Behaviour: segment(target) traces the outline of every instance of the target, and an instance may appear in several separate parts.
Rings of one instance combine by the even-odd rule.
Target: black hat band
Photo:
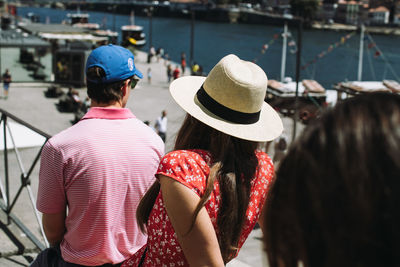
[[[257,112],[253,113],[246,113],[233,110],[221,104],[216,101],[210,96],[207,93],[202,86],[196,93],[198,101],[208,110],[219,117],[231,122],[235,123],[244,124],[252,124],[258,121],[260,116],[261,110]]]

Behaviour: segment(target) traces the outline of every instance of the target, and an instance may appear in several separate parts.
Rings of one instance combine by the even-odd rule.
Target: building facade
[[[376,8],[371,8],[369,11],[368,18],[369,16],[369,24],[374,25],[381,25],[388,24],[389,22],[389,20],[390,10],[383,6],[380,6]]]
[[[363,2],[351,1],[346,1],[342,0],[338,2],[338,4],[335,16],[335,21],[341,23],[356,25],[357,25],[368,22],[368,4]]]

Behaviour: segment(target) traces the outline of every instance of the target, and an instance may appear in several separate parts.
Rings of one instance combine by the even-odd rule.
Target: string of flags
[[[365,39],[365,40],[369,41],[368,45],[367,46],[368,49],[373,49],[375,50],[374,57],[377,58],[379,57],[380,58],[386,63],[385,68],[388,67],[391,72],[396,79],[396,80],[400,80],[400,78],[397,74],[395,70],[385,56],[382,51],[375,42],[372,37],[369,33],[367,33]]]
[[[279,33],[277,33],[273,34],[273,38],[267,43],[262,46],[261,51],[260,50],[261,55],[253,60],[254,63],[257,62],[260,56],[266,53],[266,52],[281,36],[283,39],[285,33],[281,32]],[[294,55],[297,51],[297,45],[290,32],[287,32],[288,43],[287,44],[290,48],[289,52]]]
[[[381,56],[381,52],[378,48],[376,44],[376,43],[371,40],[367,38],[365,39],[370,42],[368,43],[367,48],[368,49],[370,50],[374,48],[375,52],[374,53],[374,58],[377,58]]]
[[[320,59],[324,57],[335,49],[343,45],[352,37],[356,34],[356,32],[352,32],[341,37],[340,40],[328,46],[328,48],[317,55],[311,60],[310,60],[305,64],[301,66],[302,71],[311,65],[316,63]],[[283,32],[273,34],[273,38],[267,43],[263,45],[260,51],[261,55],[254,59],[253,62],[257,62],[260,56],[266,53],[267,50],[281,37],[285,37]],[[288,32],[286,36],[288,40],[287,46],[289,47],[289,53],[293,54],[297,53],[297,45],[290,32]],[[371,38],[364,38],[369,41],[367,48],[370,49],[375,49],[374,56],[376,58],[381,57],[381,52],[378,48],[375,42],[373,42]]]
[[[265,54],[265,53],[270,47],[271,46],[272,46],[279,37],[280,34],[279,33],[275,33],[273,36],[273,38],[267,43],[263,45],[261,50],[260,52],[261,54]],[[255,63],[256,63],[261,55],[257,57],[252,61]]]
[[[327,49],[321,52],[312,59],[302,66],[301,67],[302,70],[306,69],[309,66],[316,63],[318,60],[324,57],[336,48],[341,46],[345,44],[354,34],[355,36],[355,32],[352,32],[340,38],[340,41],[338,41],[330,45],[329,45]]]

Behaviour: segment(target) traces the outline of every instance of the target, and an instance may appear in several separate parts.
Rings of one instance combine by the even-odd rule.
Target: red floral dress
[[[164,266],[168,267],[189,266],[189,265],[178,242],[176,234],[172,226],[163,203],[162,192],[160,191],[150,215],[147,226],[148,238],[147,244],[140,249],[121,265],[122,267],[131,266],[138,266],[144,252],[146,250],[145,257],[142,266]],[[206,183],[212,162],[209,152],[202,150],[180,150],[171,152],[164,156],[158,169],[157,174],[162,174],[178,181],[183,184],[196,193],[201,197],[204,193],[206,187]],[[258,150],[256,153],[259,163],[255,177],[251,182],[251,190],[249,206],[246,212],[246,219],[240,236],[238,253],[243,244],[254,227],[260,215],[266,196],[269,184],[273,176],[273,165],[271,160],[268,155]],[[207,212],[218,235],[217,222],[217,217],[220,204],[220,193],[218,181],[215,180],[214,189],[205,205]]]

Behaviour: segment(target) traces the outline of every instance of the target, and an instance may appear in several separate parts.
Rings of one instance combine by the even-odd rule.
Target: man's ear
[[[129,80],[125,80],[124,83],[124,84],[121,88],[123,96],[125,96],[127,94],[127,90],[130,90],[130,87]]]

